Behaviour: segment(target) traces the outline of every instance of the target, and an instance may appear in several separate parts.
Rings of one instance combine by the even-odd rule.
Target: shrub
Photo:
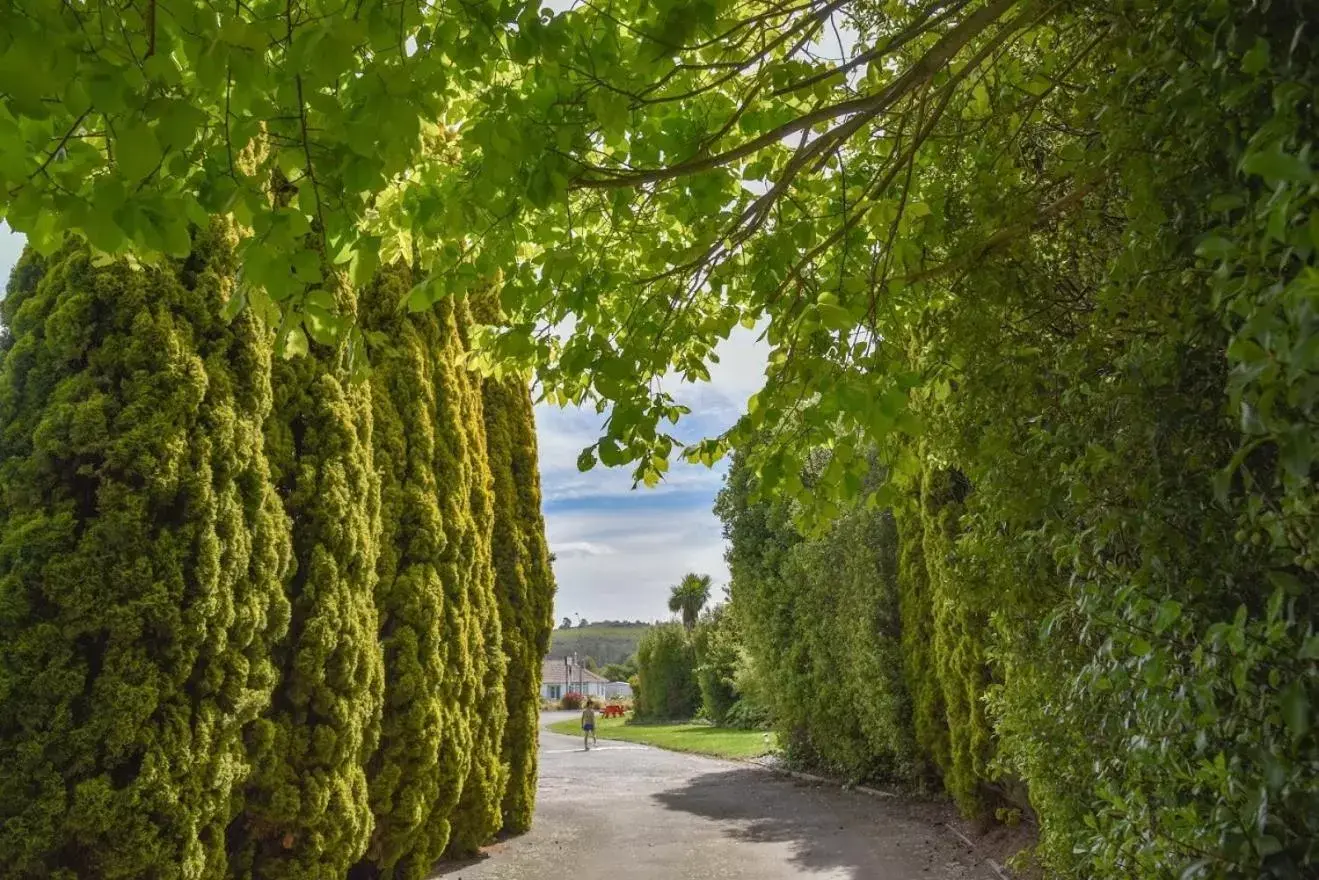
[[[230,292],[230,233],[220,224],[196,236],[190,258],[158,268],[135,268],[124,260],[101,265],[83,245],[70,243],[47,260],[26,253],[15,270],[0,311],[5,328],[0,338],[0,855],[5,878],[229,877],[225,834],[252,766],[244,740],[259,735],[256,719],[269,703],[277,679],[271,649],[289,626],[283,582],[289,564],[288,527],[267,469],[261,427],[271,407],[270,352],[264,329],[249,313],[227,323],[219,313]]]
[[[582,710],[586,701],[583,695],[575,691],[571,691],[564,694],[559,702],[558,708],[562,710]]]
[[[381,482],[381,531],[376,600],[386,676],[380,744],[368,767],[371,804],[376,823],[365,860],[377,870],[399,878],[424,878],[444,851],[451,836],[451,816],[462,792],[463,768],[471,758],[467,716],[460,710],[463,693],[471,685],[454,671],[463,669],[452,627],[473,623],[455,618],[445,593],[464,595],[481,588],[485,574],[478,550],[488,538],[471,507],[471,480],[481,478],[483,451],[463,428],[462,420],[475,417],[459,405],[472,380],[454,361],[463,354],[450,307],[414,314],[396,308],[412,284],[405,265],[385,268],[362,296],[362,322],[371,344],[372,441]]]
[[[740,649],[736,622],[727,605],[720,605],[705,612],[691,633],[691,640],[696,663],[696,676],[701,696],[701,714],[716,724],[726,724],[726,717],[739,698],[734,684]]]
[[[380,733],[383,666],[374,593],[379,533],[379,483],[371,448],[372,415],[369,384],[350,378],[338,351],[314,344],[309,355],[277,361],[274,374],[275,404],[266,432],[268,459],[292,529],[295,570],[284,586],[293,612],[288,636],[273,653],[282,678],[270,709],[250,738],[257,766],[248,787],[245,814],[229,832],[238,876],[274,879],[340,877],[365,853],[373,825],[365,772]],[[338,289],[339,307],[347,314],[355,313],[355,294],[345,286]]]
[[[739,675],[750,683],[753,675],[774,687],[751,688],[759,696],[738,714],[743,723],[769,715],[790,759],[853,778],[877,777],[910,779],[920,774],[920,762],[911,736],[909,699],[902,672],[897,571],[897,535],[891,514],[858,509],[839,517],[826,532],[808,538],[796,531],[787,502],[751,501],[753,482],[740,456],[735,460],[717,507],[731,541],[732,603],[747,650],[754,659]]]
[[[696,681],[695,655],[685,629],[678,623],[658,624],[645,633],[638,648],[640,694],[636,696],[636,717],[653,720],[688,719],[695,716],[700,706],[700,691]]]
[[[541,660],[547,653],[553,624],[553,599],[555,590],[542,511],[536,433],[529,387],[520,377],[488,379],[482,383],[483,413],[489,465],[493,479],[494,507],[492,554],[507,675],[505,689],[508,721],[503,734],[501,756],[508,778],[501,808],[503,829],[507,832],[522,832],[531,826],[537,780],[538,732],[538,706],[542,667]],[[486,324],[497,320],[492,295],[477,302],[491,313],[477,316]]]
[[[509,771],[501,756],[508,709],[504,683],[507,670],[490,541],[494,526],[494,496],[486,457],[485,430],[481,391],[467,367],[457,338],[446,350],[445,365],[453,381],[455,421],[447,422],[451,430],[464,432],[466,447],[479,453],[468,458],[444,457],[437,462],[438,483],[460,486],[466,491],[477,527],[459,547],[449,549],[446,559],[453,559],[460,576],[445,579],[451,633],[466,633],[466,649],[454,653],[465,684],[459,693],[472,743],[462,794],[451,821],[453,826],[447,854],[456,857],[471,855],[492,838],[501,825],[501,808]],[[472,320],[465,300],[446,299],[435,306],[443,322],[465,342]]]

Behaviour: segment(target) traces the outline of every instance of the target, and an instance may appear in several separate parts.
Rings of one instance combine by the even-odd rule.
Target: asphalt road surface
[[[934,821],[923,805],[814,785],[738,763],[674,753],[626,743],[601,740],[598,747],[583,751],[581,739],[542,732],[539,792],[534,827],[529,833],[491,846],[480,860],[443,866],[437,876],[452,880],[857,880],[993,880],[995,875]],[[575,713],[545,713],[544,724]]]

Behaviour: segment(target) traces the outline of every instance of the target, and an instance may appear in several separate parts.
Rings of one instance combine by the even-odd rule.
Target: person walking
[[[581,721],[584,737],[584,746],[588,752],[593,742],[598,743],[595,732],[595,711],[592,702],[588,700],[585,704],[581,717]]]

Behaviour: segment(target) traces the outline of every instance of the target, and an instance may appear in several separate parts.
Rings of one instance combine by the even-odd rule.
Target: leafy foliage
[[[635,656],[622,663],[611,663],[604,666],[600,674],[607,680],[613,682],[627,682],[637,671],[635,660]]]
[[[736,627],[736,622],[727,605],[721,604],[705,613],[692,631],[691,639],[696,662],[696,677],[701,696],[702,714],[717,725],[724,725],[738,698],[735,681],[740,653],[740,639]]]
[[[695,627],[701,612],[709,600],[712,581],[711,576],[688,573],[672,588],[668,604],[670,611],[680,614],[684,627],[690,631]]]
[[[511,832],[527,831],[531,824],[537,780],[539,701],[543,657],[548,655],[553,619],[554,582],[542,513],[536,437],[531,397],[525,382],[516,377],[484,380],[482,387],[483,412],[489,464],[493,479],[494,513],[492,551],[507,676],[504,683],[508,716],[500,755],[509,775],[502,806],[502,829]]]
[[[656,720],[689,719],[695,716],[701,703],[701,696],[695,675],[695,656],[686,629],[679,623],[666,623],[657,625],[647,630],[640,643],[637,654],[638,672],[638,687],[634,687],[634,716],[639,719]]]
[[[891,515],[858,510],[836,521],[826,535],[803,537],[792,524],[787,504],[753,500],[754,479],[742,456],[737,456],[716,505],[730,543],[732,609],[763,687],[778,738],[789,759],[857,779],[878,777],[908,779],[919,775],[910,723],[910,705],[902,669],[897,572],[897,534]]]
[[[46,259],[27,253],[14,272],[3,306],[5,330],[0,346],[0,759],[0,846],[9,878],[143,877],[169,866],[172,876],[232,877],[224,835],[253,764],[245,746],[277,683],[271,651],[290,623],[282,582],[289,567],[289,533],[264,456],[262,426],[271,407],[269,347],[257,323],[245,317],[226,325],[218,311],[229,292],[233,241],[231,227],[218,222],[190,240],[188,258],[154,269],[134,269],[125,259],[99,265],[82,245],[70,244]]]

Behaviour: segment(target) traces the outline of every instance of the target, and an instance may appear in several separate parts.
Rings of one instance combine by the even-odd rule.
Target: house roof
[[[561,657],[556,658],[548,657],[542,661],[542,681],[551,684],[569,684],[565,659]],[[571,683],[608,683],[606,679],[589,670],[575,665],[571,671]]]

